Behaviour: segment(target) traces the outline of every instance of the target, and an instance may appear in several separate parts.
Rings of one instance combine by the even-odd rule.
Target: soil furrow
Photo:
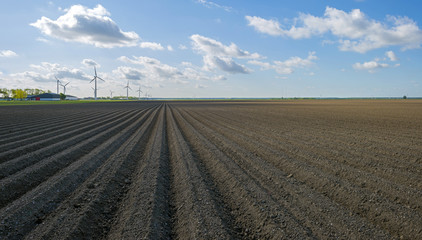
[[[326,121],[320,124],[309,124],[303,125],[304,120],[299,122],[295,119],[302,118],[301,116],[287,118],[284,116],[275,116],[270,118],[266,116],[265,122],[279,122],[284,124],[261,124],[250,128],[260,133],[271,133],[271,138],[276,138],[282,141],[288,140],[303,143],[313,142],[306,145],[320,149],[324,149],[328,151],[331,149],[337,149],[334,153],[338,156],[350,154],[344,159],[345,163],[360,167],[364,171],[368,169],[372,170],[377,169],[373,174],[388,174],[387,179],[399,175],[416,178],[422,174],[416,170],[420,169],[420,164],[416,164],[418,159],[422,160],[418,150],[413,150],[408,147],[411,145],[417,147],[422,143],[421,139],[413,141],[408,138],[398,139],[395,137],[389,145],[384,144],[389,138],[385,136],[375,142],[371,136],[378,135],[372,132],[368,129],[363,130],[358,128],[354,129],[341,127],[337,127],[335,123],[327,125]],[[253,115],[237,111],[237,114],[223,115],[232,123],[244,124],[250,122],[250,123],[263,120],[255,117],[260,116],[266,113],[259,113]],[[295,131],[295,133],[286,134],[286,126]],[[381,130],[383,135],[387,135],[389,131]],[[261,134],[254,134],[254,137],[259,137]],[[351,161],[355,159],[359,159],[359,161]],[[398,153],[402,153],[401,157]]]
[[[0,136],[2,139],[12,137],[27,132],[31,133],[33,129],[41,129],[48,128],[57,124],[58,123],[65,123],[70,122],[80,116],[85,116],[81,113],[76,113],[74,114],[69,114],[65,116],[68,118],[64,118],[61,116],[57,117],[43,116],[37,116],[40,118],[33,120],[35,119],[26,119],[24,123],[5,124],[0,128],[4,131],[0,131]]]
[[[44,220],[46,216],[56,209],[60,203],[82,183],[115,152],[128,137],[145,122],[147,116],[145,114],[129,126],[126,127],[125,131],[121,131],[117,134],[111,137],[105,142],[98,146],[88,153],[38,186],[10,204],[0,210],[0,216],[2,216],[2,221],[0,227],[0,237],[4,237],[8,239],[20,239],[34,228],[38,224]]]
[[[34,230],[29,233],[26,237],[28,239],[56,239],[58,238],[83,239],[105,238],[108,233],[121,200],[128,189],[134,169],[139,162],[139,157],[144,150],[147,141],[151,134],[151,125],[155,124],[158,110],[154,108],[154,113],[148,117],[147,121],[137,129],[135,129],[134,134],[127,139],[122,143],[120,148],[109,157],[103,165],[99,168],[79,187],[51,214]]]
[[[0,163],[6,162],[12,159],[32,152],[36,152],[37,158],[44,157],[41,152],[48,152],[49,154],[63,150],[58,147],[59,145],[66,146],[65,144],[60,143],[73,140],[79,136],[88,136],[87,132],[91,132],[98,126],[103,126],[107,123],[112,124],[119,120],[121,116],[126,114],[130,116],[127,117],[133,116],[137,111],[132,111],[130,112],[122,113],[122,114],[108,119],[102,120],[98,122],[92,122],[87,125],[84,124],[84,126],[61,134],[47,139],[40,139],[32,143],[25,145],[0,153]],[[77,143],[80,140],[76,140]]]
[[[87,104],[24,106],[9,106],[0,116],[0,239],[343,239],[422,239],[422,126],[422,100],[294,100],[272,101],[111,101],[107,103],[94,102]]]
[[[268,136],[263,132],[261,132],[261,137],[258,142],[251,135],[257,135],[254,129],[248,127],[249,131],[245,131],[245,122],[241,128],[235,127],[228,122],[221,122],[212,117],[213,121],[206,120],[211,118],[211,114],[205,114],[195,113],[196,116],[203,116],[198,119],[206,121],[208,126],[214,126],[213,129],[228,137],[241,135],[244,140],[239,144],[244,145],[250,145],[256,147],[252,150],[257,153],[262,157],[268,159],[276,159],[279,152],[292,151],[291,148],[299,149],[292,158],[297,158],[304,159],[308,164],[313,165],[335,178],[340,178],[345,179],[357,187],[361,187],[369,189],[374,192],[387,198],[393,202],[400,202],[405,204],[411,208],[416,210],[422,213],[422,192],[414,188],[411,188],[401,184],[396,184],[401,181],[392,181],[396,178],[379,177],[366,171],[366,169],[356,168],[344,163],[339,156],[335,157],[331,156],[326,156],[319,148],[303,146],[303,144],[298,143],[291,145],[292,141],[289,141],[289,151],[282,147],[286,145],[286,141],[275,141],[274,137]],[[308,142],[307,145],[318,146],[317,142]],[[318,161],[308,161],[305,159],[315,159]],[[229,133],[231,131],[234,133]],[[416,186],[413,181],[414,186]]]
[[[239,133],[231,131],[223,125],[213,125],[212,121],[208,118],[197,118],[189,115],[189,118],[198,121],[195,128],[205,132],[204,135],[213,136],[208,139],[216,145],[224,148],[224,152],[233,159],[235,159],[239,166],[253,178],[260,182],[263,187],[282,205],[287,208],[304,224],[309,227],[318,238],[362,238],[365,236],[372,236],[378,239],[388,239],[391,237],[381,230],[372,225],[367,221],[357,216],[350,216],[348,210],[334,203],[328,198],[314,191],[306,185],[294,179],[289,173],[284,172],[262,158],[258,154],[264,146],[258,142],[254,142],[248,143],[249,139],[243,139]],[[280,155],[272,155],[272,159],[280,158]],[[197,125],[200,122],[206,122],[206,124]],[[184,111],[185,116],[190,114]],[[361,227],[366,226],[367,231]],[[213,139],[219,139],[214,142]]]
[[[289,154],[279,160],[285,159],[288,161],[278,161],[273,163],[280,169],[287,170],[293,174],[295,178],[311,186],[323,194],[328,196],[335,201],[345,206],[352,212],[366,218],[375,224],[382,227],[390,232],[395,232],[399,234],[403,233],[412,236],[418,236],[422,228],[420,223],[417,219],[421,218],[420,214],[414,211],[405,205],[404,206],[400,203],[390,201],[376,192],[372,192],[360,187],[355,186],[348,182],[335,176],[326,175],[319,167],[313,166],[316,161],[309,156],[301,154],[302,147],[298,146],[294,151],[285,150],[281,153],[287,152]],[[408,193],[402,192],[404,196]],[[270,159],[278,159],[274,157]]]
[[[126,127],[139,119],[144,113],[144,111],[140,111],[129,118],[109,128],[107,125],[100,131],[96,131],[93,136],[75,145],[68,145],[68,147],[64,147],[65,150],[57,154],[42,160],[32,167],[23,170],[0,181],[0,191],[5,193],[0,198],[0,207],[4,206],[9,202],[17,198],[23,194],[47,179],[58,171],[64,168],[105,141],[112,136],[118,133]],[[57,143],[61,145],[66,143]],[[21,186],[20,189],[16,187]]]
[[[230,207],[238,223],[242,225],[243,234],[245,237],[258,238],[269,238],[273,239],[292,238],[304,239],[315,238],[309,230],[300,225],[288,211],[274,201],[270,194],[255,181],[248,176],[237,164],[213,144],[206,137],[201,134],[175,110],[175,118],[182,131],[202,159],[212,175],[225,200]]]
[[[86,146],[80,143],[87,142],[91,138],[97,134],[105,131],[110,128],[113,128],[114,125],[119,123],[120,119],[118,118],[114,118],[103,122],[97,122],[93,124],[87,126],[83,128],[85,130],[76,135],[70,137],[61,142],[56,142],[52,144],[45,147],[39,149],[35,149],[35,151],[27,153],[1,164],[0,165],[0,179],[17,172],[31,165],[36,163],[41,160],[52,156],[58,153],[69,150],[69,146],[74,146],[79,144],[81,148],[88,148],[93,146],[91,145]],[[139,111],[134,111],[121,115],[121,117],[132,117]]]
[[[172,112],[168,108],[167,113],[168,133],[170,157],[173,173],[173,191],[172,204],[175,211],[173,221],[173,238],[178,239],[230,239],[235,236],[228,228],[233,220],[224,213],[224,207],[218,204],[216,200],[216,195],[211,187],[214,183],[205,180],[204,173],[201,173],[194,154],[184,138],[174,120]]]
[[[156,126],[154,129],[141,160],[141,164],[136,170],[133,176],[133,180],[126,196],[122,203],[122,207],[118,212],[116,224],[112,226],[108,239],[169,239],[171,235],[171,227],[170,192],[170,167],[166,131],[166,114],[165,107],[161,107]]]
[[[120,113],[117,112],[112,112],[110,113],[98,113],[84,116],[69,120],[68,123],[57,123],[47,128],[37,128],[31,129],[28,133],[24,134],[21,133],[16,135],[16,136],[5,139],[3,138],[0,142],[0,153],[20,146],[29,144],[40,139],[46,139],[66,132],[98,119],[106,118]]]

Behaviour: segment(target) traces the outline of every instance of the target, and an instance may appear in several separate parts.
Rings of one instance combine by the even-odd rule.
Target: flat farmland
[[[422,239],[422,100],[323,100],[267,101],[129,102],[0,107],[0,239]]]

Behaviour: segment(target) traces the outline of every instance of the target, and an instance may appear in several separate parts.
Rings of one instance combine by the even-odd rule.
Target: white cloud
[[[65,10],[65,14],[61,16],[56,20],[52,20],[44,16],[29,25],[39,28],[45,35],[57,38],[65,41],[76,42],[93,45],[97,47],[106,48],[133,46],[137,45],[139,37],[135,32],[125,32],[120,29],[114,21],[110,18],[110,14],[102,5],[97,5],[93,10],[81,5],[74,5]]]
[[[403,50],[416,48],[420,48],[422,41],[422,31],[413,20],[406,17],[397,17],[389,16],[388,19],[391,24],[380,22],[369,18],[357,8],[348,13],[331,7],[327,7],[323,17],[319,17],[308,14],[300,14],[294,22],[303,24],[300,26],[293,25],[288,29],[283,29],[278,21],[274,20],[268,20],[254,16],[246,16],[246,20],[248,21],[248,25],[254,27],[256,31],[275,36],[283,36],[290,37],[294,39],[309,38],[316,35],[322,35],[328,32],[339,38],[339,49],[343,51],[353,51],[363,53],[373,49],[391,46],[401,46]]]
[[[144,68],[138,70],[141,73],[149,79],[152,79],[161,81],[170,79],[171,80],[182,78],[183,74],[176,68],[162,63],[157,59],[142,56],[138,57],[134,57],[131,59],[125,56],[120,56],[118,60],[129,63],[140,65]]]
[[[228,6],[220,5],[214,2],[206,0],[197,0],[197,2],[208,8],[219,8],[225,10],[223,11],[231,12],[232,10],[232,8]]]
[[[171,45],[167,45],[167,50],[169,51],[173,51],[173,47]]]
[[[39,65],[31,64],[30,67],[38,71],[26,71],[22,73],[11,74],[11,76],[20,76],[24,78],[29,79],[36,81],[50,81],[55,79],[54,77],[62,78],[66,78],[82,80],[88,80],[91,78],[81,70],[76,68],[70,68],[62,66],[56,63],[43,62]]]
[[[228,57],[221,57],[209,55],[205,55],[203,58],[204,64],[204,68],[209,71],[213,69],[218,68],[226,72],[231,73],[249,73],[252,71],[244,66],[233,61],[232,58]]]
[[[196,50],[207,55],[218,56],[224,56],[240,58],[262,58],[257,52],[252,54],[247,51],[242,50],[238,48],[236,44],[232,43],[228,46],[223,44],[220,42],[213,39],[209,38],[196,34],[195,34],[190,37],[192,41],[193,47]]]
[[[252,54],[247,51],[239,49],[236,44],[232,43],[228,46],[223,44],[219,41],[196,34],[190,37],[192,41],[193,49],[199,53],[203,55],[204,69],[210,71],[217,68],[223,71],[230,73],[250,73],[251,71],[244,66],[235,62],[232,58],[247,59],[254,59],[263,58],[257,53],[252,53]]]
[[[284,31],[285,30],[281,29],[280,24],[277,20],[268,20],[255,16],[246,16],[246,20],[249,22],[248,25],[254,27],[256,31],[268,34],[274,36],[283,35]]]
[[[284,61],[273,61],[273,64],[256,60],[251,60],[247,62],[250,64],[256,65],[261,67],[261,70],[266,70],[273,69],[278,73],[283,75],[286,74],[292,74],[295,70],[297,68],[303,68],[308,67],[315,63],[312,61],[316,59],[315,52],[309,52],[308,57],[304,59],[296,56],[288,59]]]
[[[180,44],[179,47],[179,49],[184,50],[188,49],[187,48],[187,46]]]
[[[26,71],[21,73],[14,73],[9,75],[13,78],[18,78],[22,80],[32,80],[38,82],[46,82],[54,80],[54,78],[53,74],[42,74],[38,72],[30,71]]]
[[[83,59],[83,61],[81,63],[88,67],[94,67],[92,66],[100,67],[100,65],[98,63],[91,59]]]
[[[1,50],[0,53],[0,57],[14,57],[18,56],[16,53],[10,50]]]
[[[384,54],[391,60],[389,61],[398,61],[398,59],[394,52],[392,51],[388,51]]]
[[[141,44],[140,42],[140,47],[143,48],[148,48],[152,50],[164,50],[164,48],[160,43],[150,42],[142,42]]]
[[[117,60],[127,63],[138,65],[139,67],[135,68],[131,67],[120,67],[116,70],[112,71],[120,77],[136,80],[142,80],[146,84],[155,84],[158,82],[171,82],[181,84],[185,84],[189,83],[189,80],[200,81],[216,81],[227,80],[223,75],[210,75],[196,67],[192,63],[186,62],[181,63],[182,68],[178,68],[162,63],[157,59],[143,56],[129,58],[125,56],[121,56]]]
[[[383,68],[391,67],[388,64],[384,63],[380,63],[376,61],[368,61],[370,62],[359,63],[355,63],[352,67],[358,70],[366,70],[370,72],[370,73],[374,73],[376,69]]]
[[[49,43],[51,42],[47,39],[41,37],[37,37],[39,38],[36,38],[36,41],[47,43]]]
[[[142,72],[141,70],[135,68],[120,66],[122,67],[118,67],[117,70],[113,70],[115,71],[113,72],[118,74],[122,77],[126,79],[133,80],[140,80],[144,78],[145,76]]]

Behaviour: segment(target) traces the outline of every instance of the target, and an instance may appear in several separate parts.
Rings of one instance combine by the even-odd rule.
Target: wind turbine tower
[[[67,83],[63,85],[62,83],[61,85],[64,89],[63,95],[64,94],[65,96],[66,92],[66,87],[70,82]]]
[[[110,89],[110,99],[112,99],[113,90],[112,92]]]
[[[57,81],[56,80],[57,84],[57,94],[59,94],[59,85],[61,85],[61,83],[59,79],[55,76],[55,77]]]
[[[128,89],[127,90],[127,101],[128,99],[128,92],[130,88],[132,90],[129,85],[129,79],[127,83],[127,84],[124,88]]]
[[[99,79],[103,81],[104,83],[105,81],[103,79],[97,76],[96,68],[94,65],[94,70],[95,74],[93,79],[89,82],[92,83],[90,82],[95,81],[94,96],[95,100],[97,100],[97,88],[98,90],[97,85],[97,79]]]
[[[141,90],[141,86],[138,87],[140,88],[136,91],[139,93],[138,100],[141,100],[140,96],[141,96],[142,91]]]

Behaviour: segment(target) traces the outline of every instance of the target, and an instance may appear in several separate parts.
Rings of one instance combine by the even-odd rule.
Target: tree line
[[[24,99],[29,95],[36,95],[44,93],[51,93],[51,91],[49,90],[45,91],[45,90],[35,88],[33,89],[25,88],[27,89],[14,89],[0,88],[0,94],[4,95],[3,96],[3,99],[11,99],[9,98],[16,99]]]

